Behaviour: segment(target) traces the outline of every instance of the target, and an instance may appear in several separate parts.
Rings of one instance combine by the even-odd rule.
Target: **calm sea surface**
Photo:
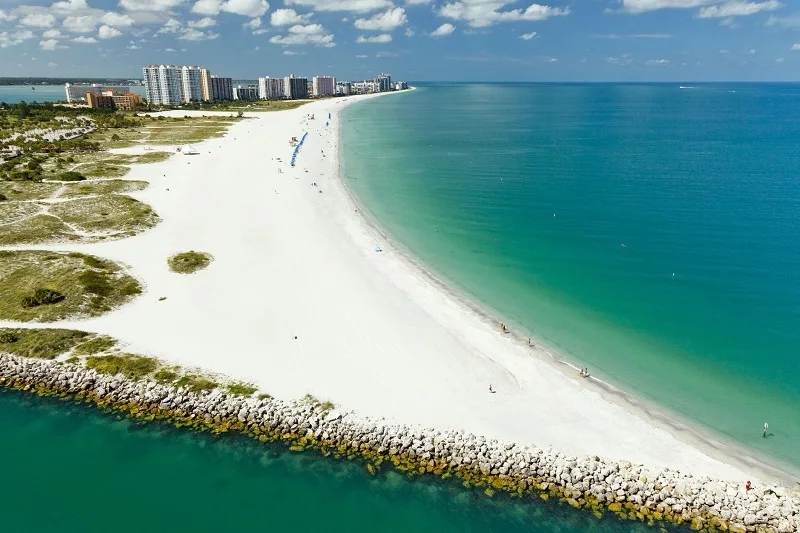
[[[66,533],[183,532],[361,532],[474,533],[483,532],[524,533],[641,533],[654,530],[612,517],[598,520],[589,512],[577,512],[564,504],[492,498],[451,483],[409,479],[393,471],[370,476],[362,465],[319,457],[310,453],[298,454],[241,438],[217,438],[178,430],[152,422],[140,426],[89,407],[0,390],[0,454],[4,459],[0,499],[3,511],[3,530],[11,532],[55,530]]]
[[[425,86],[413,92],[365,101],[344,111],[344,167],[349,186],[389,233],[419,258],[481,302],[564,355],[624,389],[791,466],[800,467],[800,85],[701,85],[683,90],[677,85],[616,85],[450,84]],[[763,422],[769,422],[772,435],[762,439]]]
[[[0,102],[4,102],[9,104],[18,103],[23,100],[28,103],[37,102],[49,102],[66,101],[66,95],[64,85],[38,85],[34,86],[26,85],[16,85],[14,86],[0,86]],[[144,86],[131,86],[131,92],[137,94],[144,95]]]

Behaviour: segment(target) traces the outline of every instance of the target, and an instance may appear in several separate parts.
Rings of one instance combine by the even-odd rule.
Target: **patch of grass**
[[[120,374],[130,379],[138,380],[147,377],[159,368],[159,362],[153,358],[131,354],[121,354],[119,355],[91,356],[86,357],[86,367],[93,369],[102,374],[115,375]]]
[[[170,257],[167,262],[171,271],[177,273],[186,274],[190,274],[200,270],[204,269],[209,265],[213,258],[211,255],[203,252],[190,251],[176,254]]]
[[[0,319],[45,322],[63,319],[68,317],[79,318],[97,316],[129,301],[132,297],[142,292],[138,282],[126,273],[115,263],[83,254],[22,250],[0,251],[0,281]],[[24,298],[34,296],[39,288],[60,293],[64,298],[31,307],[24,305]]]
[[[123,193],[139,191],[145,189],[149,184],[144,181],[118,180],[90,181],[68,186],[60,195],[61,198],[72,198],[86,196],[92,196],[116,193]]]
[[[4,226],[0,232],[0,245],[31,244],[67,240],[79,240],[79,237],[74,234],[67,226],[56,217],[50,215],[42,214]]]
[[[273,398],[272,395],[271,395],[267,393],[261,393],[257,395],[257,398],[260,400],[269,399]]]
[[[51,328],[43,329],[0,328],[0,353],[7,353],[19,356],[53,360],[66,352],[93,335],[82,331],[64,329],[55,329]]]
[[[174,384],[176,386],[185,388],[193,392],[198,393],[202,391],[206,391],[211,390],[219,386],[219,384],[211,379],[205,377],[187,374],[180,377]]]
[[[321,402],[318,407],[321,411],[326,413],[327,412],[334,409],[335,408],[335,404],[334,404],[330,401],[324,401],[326,402]]]
[[[23,220],[32,216],[36,213],[41,210],[40,206],[34,203],[26,202],[4,202],[0,204],[0,226],[10,225]]]
[[[60,181],[65,181],[69,182],[82,181],[86,180],[86,177],[82,174],[78,172],[74,171],[66,171],[68,172],[63,172],[56,175],[53,179]]]
[[[51,197],[55,191],[59,189],[61,185],[54,183],[26,182],[12,182],[0,181],[0,193],[6,196],[9,201],[18,201],[43,199]]]
[[[227,391],[231,394],[241,396],[250,396],[257,391],[257,387],[250,383],[236,382],[237,383],[232,383],[226,386]]]
[[[126,196],[120,195],[107,195],[92,198],[80,198],[73,201],[56,204],[50,207],[50,212],[66,223],[75,227],[80,231],[118,237],[123,236],[130,236],[155,226],[160,219],[148,205]]]
[[[170,368],[162,368],[153,374],[153,379],[159,383],[164,384],[171,383],[175,381],[179,376],[179,374],[176,367],[172,367]]]
[[[73,351],[73,354],[77,356],[88,355],[94,355],[100,353],[109,351],[116,346],[117,342],[114,338],[104,335],[100,335],[91,339],[76,346]]]
[[[135,162],[139,164],[148,164],[166,161],[168,159],[173,155],[171,152],[159,151],[154,151],[139,155],[135,157]]]

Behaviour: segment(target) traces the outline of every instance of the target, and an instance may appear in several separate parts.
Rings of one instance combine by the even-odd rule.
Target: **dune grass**
[[[56,217],[44,213],[3,227],[0,231],[0,245],[34,244],[48,242],[67,240],[79,240],[80,238],[71,231],[69,227]]]
[[[128,302],[131,298],[141,293],[141,287],[136,280],[124,272],[120,266],[110,261],[83,254],[25,250],[12,251],[0,251],[0,278],[3,282],[0,292],[0,319],[11,320],[47,322],[68,318],[80,318],[96,316]],[[35,305],[30,305],[37,297],[46,295],[44,291],[52,291],[50,298],[40,298],[41,302]],[[53,297],[55,293],[64,298]]]
[[[128,237],[158,224],[159,218],[148,205],[126,196],[118,195],[105,195],[97,197],[77,199],[73,201],[56,204],[50,207],[50,213],[83,232],[99,234],[122,234]]]
[[[0,353],[7,353],[18,356],[45,359],[53,359],[92,338],[93,334],[81,331],[65,329],[35,329],[13,328],[0,328]]]
[[[114,338],[104,335],[97,335],[92,338],[76,346],[73,351],[74,356],[94,355],[109,351],[116,347],[117,342]]]
[[[125,193],[139,191],[144,189],[149,185],[146,181],[114,180],[95,180],[66,186],[59,196],[59,198],[71,198],[119,193]]]
[[[257,391],[257,387],[250,383],[240,382],[235,382],[227,385],[225,388],[230,394],[241,396],[250,396]]]
[[[146,378],[156,371],[160,366],[158,361],[154,358],[131,354],[123,354],[113,355],[95,356],[94,355],[86,357],[85,362],[86,367],[94,370],[102,374],[114,375],[121,374],[127,378],[137,380]]]
[[[8,201],[20,201],[44,199],[50,197],[60,188],[60,184],[53,183],[31,182],[14,182],[0,181],[0,193],[6,196]]]
[[[202,376],[191,374],[185,374],[175,381],[174,380],[173,385],[184,388],[190,391],[197,393],[204,391],[209,391],[218,387],[219,385],[215,380]]]
[[[34,203],[28,202],[13,202],[5,201],[0,204],[0,228],[32,216],[36,213],[41,210],[40,206]]]
[[[172,256],[167,261],[170,269],[173,273],[190,274],[208,267],[213,258],[210,254],[194,251],[178,253]]]

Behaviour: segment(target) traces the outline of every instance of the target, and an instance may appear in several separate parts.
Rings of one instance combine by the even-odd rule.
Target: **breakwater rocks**
[[[414,474],[430,473],[443,478],[458,477],[465,486],[480,487],[490,496],[499,491],[521,497],[557,498],[576,508],[586,508],[598,515],[607,512],[653,524],[663,521],[687,525],[697,530],[796,533],[800,524],[800,493],[783,487],[754,485],[749,491],[741,484],[696,477],[671,470],[652,470],[631,463],[609,461],[596,457],[572,458],[556,452],[492,440],[456,431],[441,431],[389,424],[325,409],[321,404],[309,401],[289,403],[270,398],[258,399],[230,395],[218,390],[196,394],[173,386],[106,375],[82,367],[0,354],[0,386],[47,395],[71,397],[124,412],[135,418],[168,420],[179,426],[214,432],[238,431],[263,441],[282,441],[296,451],[312,447],[327,455],[363,460],[372,474],[385,465]]]

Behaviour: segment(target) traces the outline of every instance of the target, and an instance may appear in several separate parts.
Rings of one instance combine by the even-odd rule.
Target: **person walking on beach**
[[[762,437],[765,438],[766,438],[768,429],[769,428],[768,423],[765,422],[764,425],[763,433]]]

